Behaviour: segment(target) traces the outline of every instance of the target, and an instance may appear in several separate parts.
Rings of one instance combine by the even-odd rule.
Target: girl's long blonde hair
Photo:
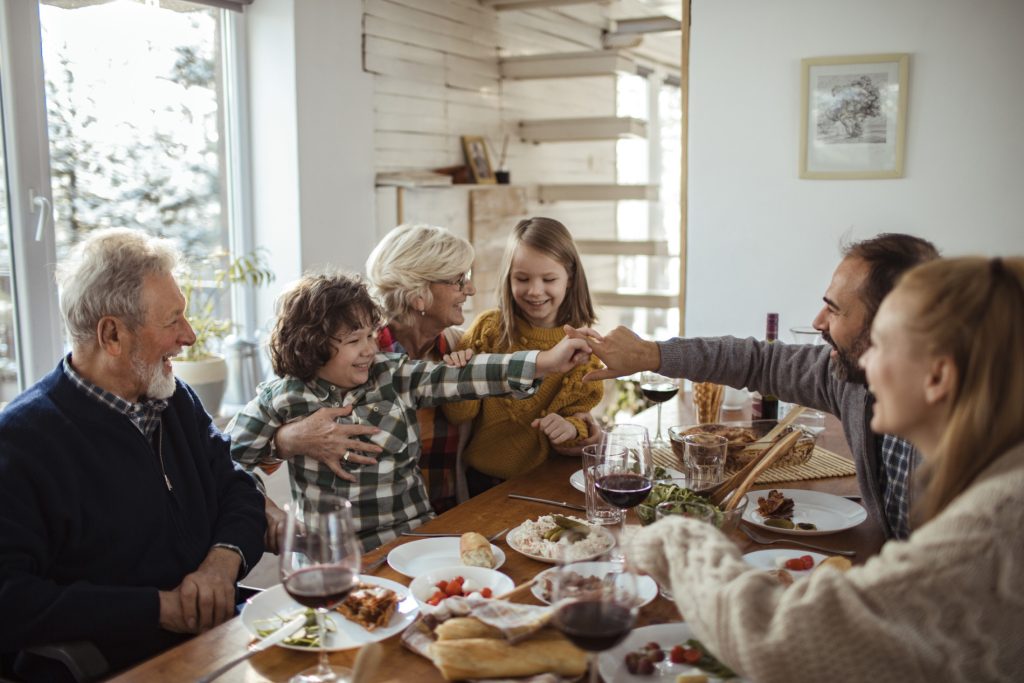
[[[559,309],[556,322],[560,326],[568,324],[574,327],[591,326],[597,321],[586,277],[576,246],[568,229],[557,220],[541,217],[520,220],[510,235],[505,249],[498,295],[501,319],[498,349],[510,349],[516,336],[516,316],[523,316],[512,295],[511,278],[512,261],[517,247],[522,243],[549,256],[565,267],[569,278],[566,295]]]
[[[914,503],[913,516],[917,526],[934,517],[970,485],[979,473],[1010,448],[1024,441],[1024,420],[1020,417],[1024,399],[1024,258],[990,259],[971,257],[934,261],[916,267],[906,273],[895,289],[909,296],[913,311],[910,326],[932,355],[951,355],[957,372],[946,427],[934,456],[923,463],[918,474],[924,490]]]

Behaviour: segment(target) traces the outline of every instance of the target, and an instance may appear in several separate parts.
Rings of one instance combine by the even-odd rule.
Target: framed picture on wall
[[[474,182],[484,184],[494,184],[496,180],[489,157],[488,150],[483,137],[477,136],[462,136],[462,143],[467,164],[470,169]]]
[[[903,176],[909,54],[878,54],[872,55],[812,58],[802,60],[802,91],[800,165],[800,178],[829,179],[898,178]]]

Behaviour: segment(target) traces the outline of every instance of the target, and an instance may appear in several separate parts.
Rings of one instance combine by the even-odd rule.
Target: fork
[[[402,532],[401,536],[422,537],[461,537],[462,533],[431,533],[409,532]],[[492,543],[509,531],[511,528],[505,528],[488,537],[487,540]]]
[[[745,525],[741,525],[741,529],[750,539],[756,543],[764,545],[772,545],[781,543],[793,545],[823,552],[851,557],[856,555],[856,552],[852,550],[844,550],[829,548],[789,538],[771,538],[763,535],[757,532]]]

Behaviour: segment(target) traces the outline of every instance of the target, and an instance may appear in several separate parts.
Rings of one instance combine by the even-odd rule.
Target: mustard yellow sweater
[[[602,367],[594,356],[591,361],[565,374],[550,374],[544,378],[538,391],[532,396],[523,400],[499,397],[445,404],[443,409],[450,422],[459,423],[474,420],[471,440],[463,453],[464,462],[482,473],[503,479],[509,479],[523,474],[546,460],[551,447],[546,434],[531,426],[531,422],[550,413],[558,413],[577,428],[577,440],[562,443],[568,447],[588,436],[587,424],[571,416],[577,413],[588,412],[600,402],[603,395],[602,382],[583,382],[582,378],[587,372]],[[565,336],[561,328],[537,328],[517,318],[518,337],[511,348],[497,348],[500,320],[499,310],[493,309],[480,314],[462,338],[458,349],[470,348],[476,353],[508,353],[524,350],[549,350]]]

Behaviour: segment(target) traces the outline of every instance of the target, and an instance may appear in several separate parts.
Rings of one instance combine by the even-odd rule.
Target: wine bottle
[[[764,393],[761,398],[761,419],[778,420],[778,413],[779,405],[778,398],[772,394]],[[774,343],[778,337],[778,327],[779,317],[778,313],[767,313],[766,334],[765,340],[767,344]]]

